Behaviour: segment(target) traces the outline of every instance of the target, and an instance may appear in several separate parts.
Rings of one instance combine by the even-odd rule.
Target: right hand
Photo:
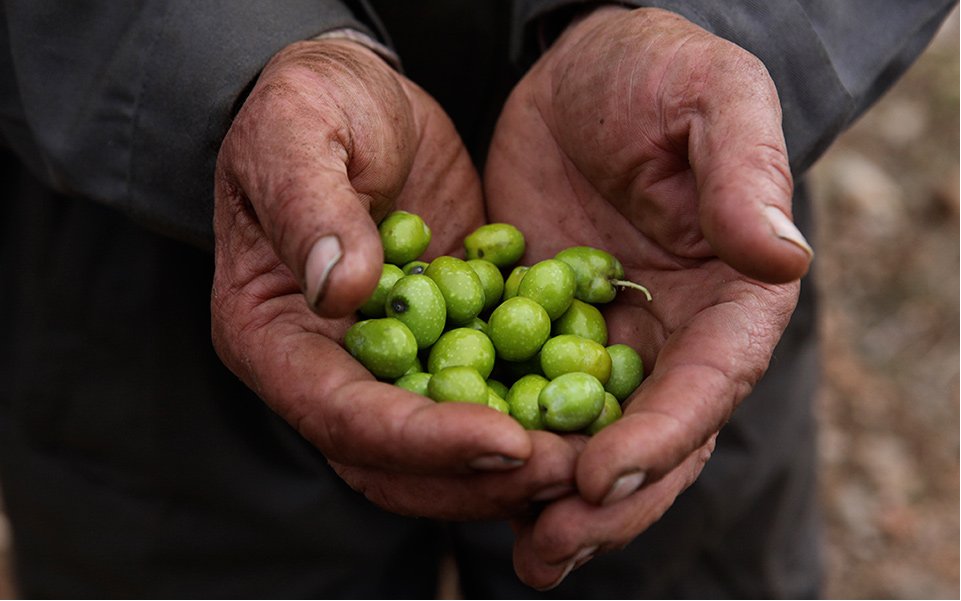
[[[458,403],[440,404],[377,380],[340,345],[354,313],[374,289],[384,260],[376,222],[390,211],[402,208],[422,215],[435,233],[427,257],[456,253],[464,236],[485,220],[480,181],[451,122],[434,100],[363,46],[343,39],[296,43],[277,54],[266,67],[227,133],[218,157],[215,187],[215,273],[212,296],[213,341],[221,358],[232,371],[325,455],[340,477],[379,506],[398,513],[448,519],[501,518],[525,509],[533,498],[554,497],[572,486],[576,451],[558,436],[526,432],[511,418],[482,406]]]

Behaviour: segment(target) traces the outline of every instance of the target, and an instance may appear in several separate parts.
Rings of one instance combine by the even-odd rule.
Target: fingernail
[[[551,501],[568,495],[574,491],[574,487],[569,484],[561,483],[546,487],[533,496],[531,500],[535,502],[542,502]]]
[[[610,505],[624,499],[634,493],[643,483],[646,477],[646,473],[642,471],[634,471],[621,476],[616,480],[607,494],[602,501],[602,505]]]
[[[772,228],[776,236],[795,245],[804,251],[809,257],[813,257],[814,251],[805,238],[795,225],[781,210],[774,206],[769,205],[764,208],[764,214]]]
[[[323,299],[330,273],[343,256],[343,251],[339,239],[336,235],[326,235],[316,241],[308,254],[305,267],[305,279],[307,300],[311,306],[315,306]]]
[[[468,463],[469,467],[476,470],[483,471],[505,471],[518,468],[523,465],[524,461],[519,459],[497,454],[479,456]]]
[[[538,590],[545,591],[550,590],[560,585],[573,570],[583,565],[593,557],[599,547],[596,545],[580,549],[572,558],[568,560],[562,573],[556,580],[549,585]]]

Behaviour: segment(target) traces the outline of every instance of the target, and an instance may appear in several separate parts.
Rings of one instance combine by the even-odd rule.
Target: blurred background
[[[821,424],[820,453],[829,598],[961,599],[959,584],[959,338],[959,59],[959,20],[957,9],[930,48],[890,94],[854,126],[811,171],[819,221],[814,243],[816,255],[814,276],[819,287],[824,370],[817,408]],[[10,534],[0,510],[0,598],[16,597],[10,577]]]
[[[824,371],[818,400],[823,510],[827,526],[828,598],[959,599],[959,322],[959,22],[957,8],[930,48],[897,86],[836,143],[812,171],[817,210],[815,277],[819,288]]]

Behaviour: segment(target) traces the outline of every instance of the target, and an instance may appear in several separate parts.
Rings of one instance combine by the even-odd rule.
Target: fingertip
[[[323,317],[334,318],[348,316],[363,304],[375,290],[382,270],[383,258],[378,235],[372,221],[365,214],[349,229],[341,228],[340,232],[323,234],[311,246],[304,264],[304,292],[306,300],[314,312]],[[364,228],[365,222],[370,222],[370,228]]]

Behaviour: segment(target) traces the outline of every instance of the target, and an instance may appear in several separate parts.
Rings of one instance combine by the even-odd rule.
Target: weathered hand
[[[793,184],[781,130],[778,96],[766,71],[754,56],[671,13],[653,9],[611,8],[598,9],[568,28],[514,89],[501,114],[488,158],[484,179],[490,220],[512,222],[528,234],[527,264],[545,258],[570,245],[590,245],[606,249],[622,260],[628,277],[653,291],[653,303],[636,291],[624,290],[606,310],[612,342],[625,342],[638,349],[651,373],[629,401],[624,418],[588,441],[577,462],[576,482],[580,495],[556,501],[531,520],[516,522],[515,568],[523,581],[540,588],[560,583],[571,567],[595,553],[624,545],[658,519],[700,472],[713,447],[714,437],[763,373],[795,305],[801,278],[811,259],[811,250],[790,220]]]
[[[213,340],[224,363],[325,455],[341,476],[375,503],[398,513],[456,519],[507,516],[526,506],[532,496],[572,484],[575,454],[566,444],[546,434],[529,435],[510,418],[481,406],[455,403],[440,404],[376,380],[338,344],[353,320],[349,315],[370,295],[379,277],[384,257],[375,221],[396,207],[416,212],[434,226],[429,255],[454,253],[463,236],[484,220],[479,179],[449,119],[426,93],[398,74],[372,52],[352,42],[327,40],[299,43],[284,49],[268,64],[231,127],[219,154],[215,191],[216,270],[212,298]]]

